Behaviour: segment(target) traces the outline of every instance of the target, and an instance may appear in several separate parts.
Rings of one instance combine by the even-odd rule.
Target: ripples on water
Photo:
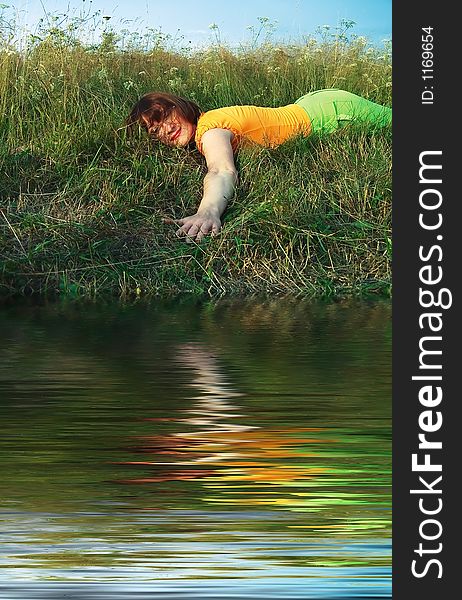
[[[0,314],[4,342],[0,362],[2,437],[2,544],[0,552],[0,598],[122,598],[126,597],[207,598],[390,598],[390,306],[388,302],[317,304],[284,301],[257,303],[114,305],[63,304],[4,308]]]

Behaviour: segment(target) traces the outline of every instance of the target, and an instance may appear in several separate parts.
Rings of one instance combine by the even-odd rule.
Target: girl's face
[[[155,135],[158,140],[163,143],[170,146],[181,147],[187,146],[194,136],[196,130],[196,126],[187,121],[182,115],[173,110],[167,118],[159,125],[152,125],[148,128],[148,132]]]

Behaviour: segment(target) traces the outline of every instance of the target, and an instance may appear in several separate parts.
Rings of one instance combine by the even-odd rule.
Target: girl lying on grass
[[[265,147],[274,148],[296,135],[308,136],[314,133],[331,133],[344,124],[353,121],[379,127],[391,124],[391,109],[372,102],[349,92],[336,89],[326,89],[306,94],[294,103],[278,108],[271,108],[252,106],[233,106],[202,112],[195,102],[167,93],[155,92],[146,94],[135,104],[127,120],[127,125],[131,128],[137,123],[143,127],[149,135],[169,146],[184,147],[194,144],[205,157],[207,166],[202,200],[195,214],[178,220],[165,219],[180,226],[176,234],[198,242],[207,234],[217,234],[221,227],[221,217],[234,193],[237,177],[234,154],[239,147],[252,142]]]

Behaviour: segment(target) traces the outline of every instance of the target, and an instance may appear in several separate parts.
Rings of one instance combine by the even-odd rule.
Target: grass
[[[82,32],[89,22],[69,19],[50,20],[19,49],[14,42],[14,27],[0,27],[0,293],[4,295],[37,293],[95,297],[106,295],[129,297],[190,293],[197,295],[261,294],[338,295],[389,294],[391,249],[391,130],[367,131],[352,127],[325,138],[294,139],[275,150],[255,148],[240,152],[236,160],[240,177],[236,195],[226,212],[222,233],[199,244],[182,242],[175,235],[175,227],[163,223],[161,217],[193,214],[200,200],[205,161],[196,150],[181,150],[158,146],[141,135],[129,141],[121,128],[130,108],[142,93],[156,89],[170,91],[195,100],[205,110],[232,104],[283,105],[314,89],[338,86],[383,104],[391,105],[391,63],[388,50],[378,50],[348,31],[349,26],[279,47],[268,38],[233,50],[218,39],[207,48],[191,50],[152,30],[142,34],[118,34],[107,28],[97,43],[82,42]]]

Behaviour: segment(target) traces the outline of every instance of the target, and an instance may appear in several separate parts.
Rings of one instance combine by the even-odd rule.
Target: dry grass
[[[78,40],[79,30],[62,26],[31,40],[27,48],[19,52],[7,38],[0,42],[0,208],[0,283],[3,294],[36,292],[94,296],[108,293],[122,296],[188,293],[213,295],[293,292],[298,295],[388,293],[390,284],[391,170],[391,131],[370,132],[351,127],[327,138],[296,139],[273,151],[258,148],[239,153],[237,160],[240,177],[236,198],[227,210],[221,235],[197,245],[178,241],[172,227],[162,223],[162,216],[180,216],[194,212],[200,199],[205,164],[198,152],[157,147],[141,136],[129,142],[120,128],[131,106],[141,94],[154,89],[167,90],[196,100],[204,110],[228,104],[283,105],[314,89],[338,86],[389,106],[391,99],[391,64],[388,52],[374,50],[361,38],[335,34],[282,47],[267,42],[236,50],[217,44],[202,52],[170,47],[158,34],[122,41],[107,32],[98,45],[88,46]]]

